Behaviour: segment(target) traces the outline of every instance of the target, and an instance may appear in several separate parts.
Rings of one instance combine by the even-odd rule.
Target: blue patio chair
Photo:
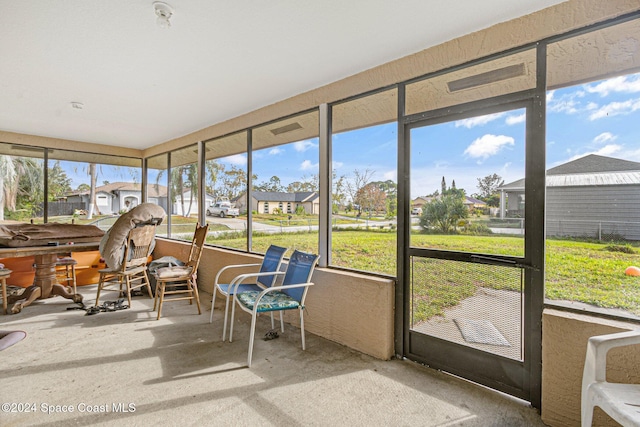
[[[235,309],[236,305],[243,310],[252,314],[251,329],[248,356],[248,366],[251,367],[252,355],[257,315],[261,313],[288,310],[299,309],[302,347],[305,351],[305,338],[303,313],[305,300],[308,289],[314,283],[310,282],[313,272],[320,256],[295,250],[290,259],[281,286],[274,286],[260,291],[255,290],[240,292],[235,292],[235,303],[232,309],[229,341],[232,342]],[[282,312],[281,317],[281,328],[284,333],[284,326],[282,322]]]
[[[228,315],[229,297],[237,292],[258,291],[273,286],[275,281],[279,270],[287,248],[271,245],[267,250],[261,264],[243,264],[226,266],[219,271],[214,280],[214,288],[211,307],[210,324],[213,320],[215,299],[216,299],[216,290],[226,297],[222,340],[224,341],[226,337],[227,321]],[[253,267],[259,267],[258,273],[250,273],[238,275],[227,284],[220,284],[219,280],[223,272],[231,269]],[[249,279],[254,279],[255,283],[242,283]],[[273,316],[271,316],[272,322],[272,328],[274,327]],[[283,324],[282,317],[280,322]]]

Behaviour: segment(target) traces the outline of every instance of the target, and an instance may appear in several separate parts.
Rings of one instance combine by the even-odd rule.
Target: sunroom
[[[588,204],[585,198],[561,200],[567,213],[561,220],[572,229],[593,229],[582,223],[585,210],[598,209],[596,228],[610,231],[580,235],[548,234],[546,170],[589,155],[640,163],[640,4],[629,0],[589,0],[510,2],[491,0],[482,10],[472,1],[431,14],[434,4],[381,2],[235,6],[205,3],[101,2],[48,4],[0,1],[3,100],[0,106],[0,173],[4,190],[0,212],[3,222],[94,224],[106,231],[125,209],[111,200],[160,204],[168,215],[158,228],[153,258],[186,256],[196,223],[210,225],[198,277],[202,300],[211,299],[214,277],[226,265],[259,261],[271,243],[321,255],[306,304],[305,329],[313,336],[375,360],[423,365],[519,399],[539,411],[539,422],[554,426],[580,424],[580,388],[588,337],[640,328],[640,277],[624,274],[627,266],[640,266],[640,242],[626,236],[638,235],[637,207],[604,185],[597,188],[612,202]],[[210,343],[212,352],[226,352],[220,336],[210,334],[196,342],[170,341],[172,324],[178,336],[193,328],[218,331],[219,326],[176,305],[166,308],[161,321],[137,319],[147,330],[160,326],[165,346],[184,345],[185,358],[199,344]],[[284,198],[262,203],[258,209],[241,208],[239,217],[207,216],[210,202],[252,200],[252,194],[297,194],[318,194],[318,212],[298,208]],[[53,299],[34,303],[17,314],[1,316],[0,329],[26,329],[30,338],[43,333],[38,310],[50,317],[72,302]],[[609,359],[611,380],[640,383],[638,346],[614,352]],[[500,199],[500,185],[524,178],[516,200]],[[121,330],[115,313],[102,316],[107,323],[89,333],[110,335]],[[294,334],[278,343],[297,361],[305,359]],[[268,369],[270,354],[258,353],[250,370]],[[264,417],[262,423],[309,423],[309,419]],[[96,288],[89,278],[79,289],[90,303]],[[412,215],[412,199],[428,199],[419,215]],[[4,353],[36,364],[20,352],[23,342]],[[109,372],[88,362],[79,372]],[[284,317],[291,331],[299,327],[298,316]],[[594,425],[608,425],[607,415],[597,412]],[[482,201],[478,208],[463,205],[466,196]],[[6,380],[19,381],[14,362]],[[185,389],[196,370],[179,378]],[[65,403],[46,394],[35,401]],[[56,334],[55,322],[46,324],[47,334]],[[165,360],[162,369],[170,373],[177,369]],[[95,193],[97,187],[127,190]],[[11,402],[12,395],[3,389],[2,400]],[[474,423],[462,416],[450,422]],[[241,360],[227,371],[243,369]],[[77,339],[82,342],[81,320]]]

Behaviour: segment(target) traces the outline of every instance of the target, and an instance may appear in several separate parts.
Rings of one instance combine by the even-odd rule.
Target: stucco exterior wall
[[[310,288],[306,301],[305,322],[305,330],[309,332],[380,359],[387,360],[393,356],[394,348],[393,326],[394,320],[394,280],[328,269],[317,268],[312,278],[314,286]],[[201,291],[201,300],[210,299],[215,275],[225,265],[262,262],[260,256],[209,247],[205,247],[198,272],[198,286]],[[190,244],[158,238],[156,242],[154,257],[169,255],[185,260],[188,254]],[[297,313],[287,313],[285,321],[299,327],[299,317]],[[222,276],[222,280],[227,282],[238,274],[256,270],[238,270]],[[206,327],[217,328],[222,335],[222,325],[208,325],[209,314],[203,312],[203,323],[207,323]],[[224,299],[218,298],[216,302],[216,310],[224,310]]]
[[[587,342],[590,337],[636,329],[640,329],[640,325],[611,320],[580,314],[570,313],[546,308],[543,315],[542,372],[542,419],[545,424],[555,427],[580,425],[580,403],[582,378]],[[607,379],[612,382],[640,383],[640,345],[611,349],[608,355]],[[593,426],[614,426],[618,425],[598,408],[595,409]]]

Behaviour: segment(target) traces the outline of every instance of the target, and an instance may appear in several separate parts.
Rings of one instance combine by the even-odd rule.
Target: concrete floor
[[[211,295],[202,294],[203,314],[198,317],[196,308],[183,301],[164,305],[162,320],[156,321],[149,297],[134,297],[131,309],[86,316],[84,311],[66,309],[76,305],[59,297],[37,302],[15,315],[0,315],[0,330],[25,330],[27,338],[2,352],[0,372],[1,426],[114,425],[125,426],[174,425],[295,425],[350,426],[358,425],[457,426],[543,426],[540,416],[523,402],[408,361],[381,361],[307,333],[307,350],[301,351],[299,330],[288,325],[280,338],[270,341],[256,340],[252,369],[246,368],[249,316],[243,312],[237,320],[234,343],[221,342],[223,310],[216,309],[214,324],[208,324]],[[95,301],[95,286],[80,288],[88,305]],[[258,338],[270,328],[267,316],[258,321]],[[116,299],[116,293],[107,292],[102,300]]]

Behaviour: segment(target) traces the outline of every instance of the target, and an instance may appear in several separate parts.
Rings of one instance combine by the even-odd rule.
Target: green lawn
[[[547,243],[545,297],[554,300],[576,301],[607,308],[619,308],[640,315],[640,277],[626,276],[623,271],[630,265],[640,266],[640,250],[633,248],[634,254],[607,250],[608,243],[597,243],[549,239]],[[333,230],[332,235],[332,265],[396,276],[396,239],[395,232],[375,230]],[[411,235],[411,246],[435,248],[445,250],[464,250],[477,253],[522,256],[524,250],[523,239],[519,237],[421,234],[416,233]],[[498,287],[488,279],[486,283],[478,280],[472,287],[457,286],[454,290],[451,283],[433,283],[427,288],[414,287],[414,295],[429,301],[430,306],[423,315],[427,317],[441,313],[443,308],[471,295],[481,286]],[[267,235],[253,234],[253,252],[264,252],[270,243],[304,251],[317,252],[318,244],[317,232],[308,233],[303,232]],[[172,216],[172,234],[174,238],[190,239],[197,219]],[[246,249],[246,237],[240,231],[233,238],[227,237],[216,239],[210,236],[207,243],[240,249]],[[254,220],[288,221],[288,216],[255,215]],[[453,267],[469,272],[470,265],[451,263]],[[166,235],[166,222],[158,228],[158,235]],[[225,225],[211,225],[211,230],[225,230]],[[116,217],[102,219],[103,224],[115,221]],[[455,277],[457,273],[448,269],[448,277]],[[92,222],[78,219],[75,223],[87,223]]]
[[[608,251],[606,243],[593,243],[563,240],[547,240],[545,296],[550,299],[576,301],[609,308],[620,308],[640,315],[640,277],[626,276],[624,270],[631,265],[640,266],[640,256],[636,247],[633,254]],[[332,265],[396,276],[396,242],[395,233],[384,231],[332,231]],[[489,236],[412,234],[411,239],[414,246],[453,250],[464,249],[473,252],[493,254],[523,255],[523,238]],[[422,294],[434,304],[427,316],[439,313],[445,305],[454,305],[456,301],[472,295],[479,286],[501,287],[489,278],[485,281],[477,280],[474,286],[466,290],[455,288],[457,297],[450,295],[451,285],[446,283],[434,283],[427,289],[415,289],[414,293]],[[318,242],[317,233],[289,233],[253,236],[253,251],[264,252],[270,243],[304,251],[317,252]],[[210,243],[243,249],[246,245],[245,237],[239,236],[235,239],[208,240]],[[470,267],[467,263],[451,263],[467,273]],[[449,276],[455,277],[457,273],[449,269]]]

